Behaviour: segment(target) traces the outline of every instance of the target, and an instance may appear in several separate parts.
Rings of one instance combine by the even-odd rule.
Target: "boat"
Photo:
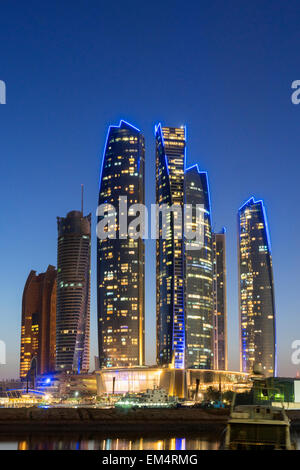
[[[116,408],[173,408],[178,406],[178,401],[176,397],[169,397],[167,393],[164,389],[155,388],[153,389],[147,389],[145,393],[128,393],[118,401],[114,404]]]
[[[290,421],[283,406],[272,406],[272,404],[241,404],[235,407],[235,395],[233,401],[230,414],[225,431],[225,437],[221,447],[225,450],[296,450],[295,444],[291,441],[290,428]]]

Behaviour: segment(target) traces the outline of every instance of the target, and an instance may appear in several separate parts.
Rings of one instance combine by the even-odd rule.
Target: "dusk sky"
[[[298,1],[230,1],[198,0],[129,1],[77,0],[73,2],[24,0],[10,0],[0,3],[0,80],[6,81],[7,105],[0,105],[1,203],[0,338],[7,344],[7,365],[0,365],[0,377],[17,377],[19,373],[21,302],[24,285],[31,268],[42,273],[50,263],[56,266],[57,229],[56,217],[80,208],[80,185],[85,187],[84,211],[93,214],[92,241],[91,367],[97,351],[96,292],[96,212],[100,169],[107,128],[124,118],[143,131],[146,141],[146,204],[155,203],[155,154],[154,125],[159,122],[172,126],[187,125],[187,164],[198,163],[200,169],[208,171],[211,194],[213,226],[215,230],[227,228],[228,314],[229,369],[239,369],[237,249],[237,210],[251,195],[264,200],[269,221],[274,269],[278,356],[278,374],[294,376],[299,368],[291,363],[291,343],[300,337],[299,267],[300,263],[299,234],[300,106],[291,103],[291,83],[300,78],[300,9]],[[155,363],[155,241],[146,241],[146,363]]]

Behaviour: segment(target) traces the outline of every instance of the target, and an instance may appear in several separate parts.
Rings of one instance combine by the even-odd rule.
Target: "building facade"
[[[184,244],[182,234],[182,219],[178,213],[182,213],[184,201],[184,178],[186,141],[185,128],[163,127],[159,124],[155,129],[156,145],[156,205],[177,209],[179,212],[166,210],[164,217],[162,212],[159,213],[158,228],[158,237],[156,243],[156,308],[157,330],[157,361],[160,366],[166,366],[172,364],[175,369],[185,369],[185,342],[184,279]]]
[[[252,372],[254,366],[261,367],[263,374],[267,376],[276,376],[276,346],[274,289],[272,260],[268,224],[263,201],[256,201],[252,196],[238,211],[239,270],[239,293],[240,315],[240,369],[244,372]]]
[[[136,215],[137,204],[144,204],[144,186],[145,144],[143,135],[137,128],[122,120],[118,126],[111,126],[108,131],[106,143],[103,156],[100,180],[97,234],[97,287],[99,359],[100,367],[126,367],[143,365],[145,360],[144,324],[145,280],[144,242],[142,236],[135,237],[132,225]],[[112,218],[107,226],[107,236],[100,235],[100,227],[105,225],[110,213]],[[121,200],[126,201],[127,207],[119,208]],[[125,224],[121,225],[121,216],[124,223]],[[124,216],[128,219],[124,222]]]
[[[57,217],[58,235],[57,270],[57,310],[56,333],[56,370],[60,372],[81,373],[87,372],[89,368],[89,347],[90,325],[90,257],[91,235],[91,214],[84,216],[82,211],[71,211],[64,217]]]
[[[248,374],[230,371],[218,371],[202,369],[191,369],[179,370],[150,366],[145,367],[127,368],[115,368],[96,370],[95,374],[97,382],[97,393],[99,396],[112,395],[123,395],[126,393],[143,393],[148,389],[161,388],[167,391],[169,395],[198,401],[202,401],[206,390],[210,387],[217,389],[222,392],[229,390],[240,392],[245,392],[252,388],[252,382],[249,378]]]
[[[53,266],[49,265],[46,272],[37,275],[35,271],[31,271],[28,277],[23,291],[22,306],[21,342],[20,359],[20,378],[26,378],[27,374],[31,368],[32,361],[35,360],[36,374],[44,374],[55,370],[56,319],[56,278],[57,274],[56,270]]]
[[[213,261],[212,242],[211,213],[209,189],[207,173],[199,171],[198,166],[195,165],[185,170],[185,185],[184,198],[185,204],[193,207],[191,218],[186,218],[185,235],[185,251],[184,255],[185,263],[185,311],[186,343],[186,367],[198,369],[212,369],[214,365],[213,356]],[[190,241],[192,249],[188,249],[188,232],[189,228],[194,233],[197,229],[200,233],[199,240],[194,239]],[[196,210],[197,204],[200,210],[199,223],[196,219],[197,215]]]
[[[157,362],[160,367],[168,366],[177,369],[193,368],[210,370],[213,366],[213,266],[210,198],[207,173],[199,171],[197,164],[186,169],[186,128],[163,127],[159,124],[155,129],[156,141],[156,203],[159,207],[157,221],[158,229],[156,245],[156,285],[157,299],[156,304],[157,326]]]
[[[227,287],[226,280],[227,282],[226,263],[226,234],[225,229],[220,233],[213,233],[213,249],[214,271],[214,350],[214,369],[219,370],[227,370],[228,366],[227,353]]]

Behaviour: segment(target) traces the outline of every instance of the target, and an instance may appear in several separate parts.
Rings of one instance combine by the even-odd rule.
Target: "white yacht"
[[[177,406],[178,401],[176,397],[169,397],[168,393],[163,389],[156,388],[152,389],[148,389],[145,393],[128,393],[115,404],[116,407],[152,408],[172,408]]]

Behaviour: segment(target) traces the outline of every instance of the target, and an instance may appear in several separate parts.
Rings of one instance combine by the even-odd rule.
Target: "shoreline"
[[[142,435],[146,436],[157,435],[167,436],[176,434],[193,435],[204,433],[221,434],[226,425],[229,413],[229,409],[210,409],[206,410],[194,408],[166,409],[144,409],[132,410],[81,408],[51,408],[45,409],[33,407],[35,408],[0,408],[0,440],[5,436],[18,434],[23,435],[31,433],[54,434],[71,433],[87,434],[91,433],[104,436],[111,435]],[[300,410],[292,410],[287,412],[290,419],[292,430],[300,429]]]
[[[44,433],[63,432],[94,433],[107,435],[107,433],[120,434],[132,433],[143,434],[172,433],[179,433],[222,432],[226,424],[229,410],[178,409],[144,409],[132,410],[82,408],[50,408],[46,409],[36,408],[1,408],[0,413],[0,435],[22,433]]]

